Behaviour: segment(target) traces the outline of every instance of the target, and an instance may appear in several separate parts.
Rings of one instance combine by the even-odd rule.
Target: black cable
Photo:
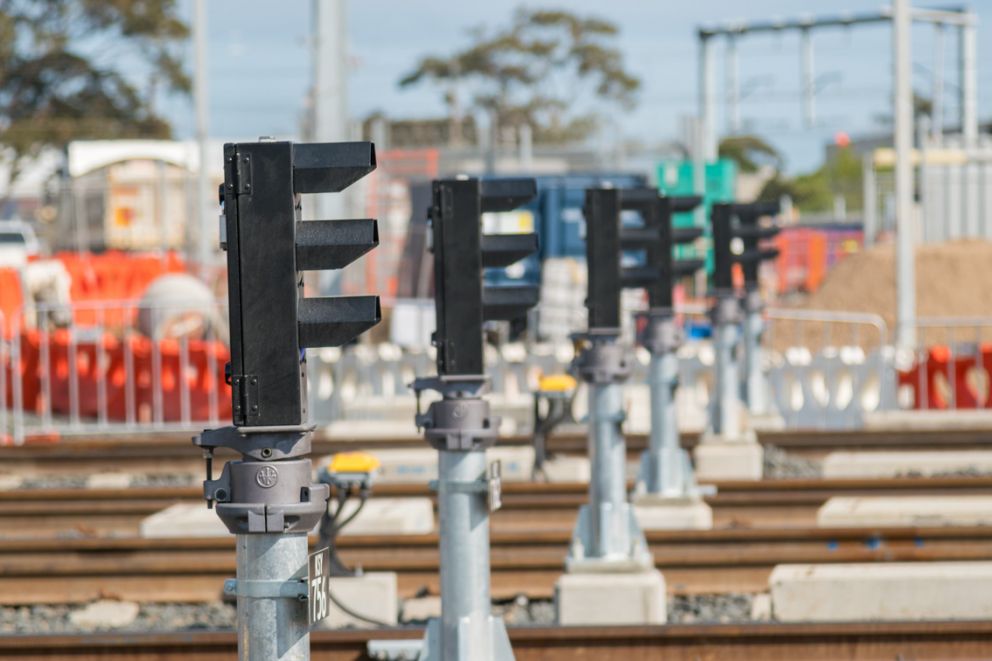
[[[336,563],[341,569],[348,570],[337,555],[336,540],[341,529],[356,518],[366,504],[368,497],[368,489],[362,489],[361,495],[362,497],[355,511],[342,521],[338,521],[351,495],[350,489],[342,489],[337,498],[338,505],[335,509],[333,514],[327,513],[324,520],[330,525],[321,524],[320,529],[321,542],[328,545],[332,560],[332,564]],[[357,620],[380,627],[388,627],[393,625],[358,613],[345,605],[331,592],[329,579],[327,592],[330,600],[337,608],[347,615]],[[330,579],[343,577],[341,576],[331,576]]]

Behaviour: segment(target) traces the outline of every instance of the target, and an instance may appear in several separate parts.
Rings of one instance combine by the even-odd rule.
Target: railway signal
[[[572,602],[578,600],[569,587],[573,576],[610,572],[649,572],[653,570],[653,559],[626,495],[626,447],[621,427],[624,418],[623,385],[630,373],[626,347],[619,342],[621,331],[621,290],[626,287],[646,287],[652,284],[660,272],[660,252],[655,249],[656,224],[652,219],[645,227],[634,229],[621,228],[621,210],[647,210],[646,218],[656,211],[648,199],[658,191],[593,188],[586,191],[584,206],[588,279],[587,299],[588,327],[580,337],[582,351],[575,359],[575,372],[587,385],[589,393],[588,419],[591,469],[589,502],[581,507],[566,563],[566,574],[558,581],[559,619],[562,624],[589,623],[572,619]],[[620,260],[623,249],[642,249],[648,251],[648,261],[639,266],[624,268]],[[665,611],[662,600],[651,612]]]
[[[773,225],[761,225],[758,219],[778,213],[778,203],[738,204],[722,203],[713,205],[711,214],[714,262],[713,283],[714,305],[712,312],[716,354],[716,380],[711,422],[712,432],[719,437],[735,438],[742,434],[740,415],[740,386],[735,355],[741,318],[741,307],[734,287],[733,270],[735,265],[739,265],[743,273],[746,291],[745,296],[746,321],[751,322],[757,317],[757,326],[745,325],[746,348],[745,355],[753,357],[748,361],[748,392],[751,384],[751,372],[756,370],[759,381],[755,382],[759,389],[763,389],[757,352],[762,322],[760,318],[762,308],[758,288],[758,272],[761,262],[778,257],[777,249],[764,247],[761,242],[776,235],[780,229]]]
[[[673,259],[675,246],[690,244],[703,235],[704,229],[699,227],[673,228],[672,223],[674,213],[690,211],[701,203],[701,197],[661,197],[656,189],[640,189],[635,194],[624,191],[625,198],[632,198],[626,207],[639,210],[643,225],[635,230],[622,230],[638,240],[622,242],[625,248],[642,248],[645,254],[645,288],[648,294],[648,310],[641,314],[640,342],[651,354],[649,373],[651,424],[648,449],[642,455],[635,494],[642,500],[661,498],[699,498],[699,493],[688,454],[680,447],[675,402],[675,393],[678,381],[678,349],[681,343],[680,332],[673,309],[673,289],[680,280],[693,275],[706,265],[702,259]]]
[[[438,661],[505,660],[514,658],[503,621],[491,613],[488,514],[498,506],[500,487],[498,465],[488,466],[485,450],[497,440],[499,419],[490,415],[489,403],[484,397],[488,383],[484,365],[483,323],[493,320],[515,321],[522,319],[538,301],[539,292],[536,286],[484,286],[483,269],[507,266],[537,251],[536,234],[483,235],[481,214],[513,210],[537,195],[534,179],[483,180],[462,178],[433,181],[433,202],[429,212],[435,279],[437,377],[418,378],[412,385],[419,398],[424,389],[437,391],[443,397],[417,416],[417,424],[424,429],[427,442],[439,451],[437,491],[439,504],[442,614],[440,620],[430,620],[425,640],[425,658]]]
[[[762,224],[760,219],[779,215],[780,205],[776,202],[743,205],[736,205],[736,209],[745,254],[757,255],[756,259],[741,263],[744,286],[742,305],[744,316],[743,330],[744,352],[743,399],[752,415],[761,415],[771,413],[768,398],[768,388],[761,364],[761,343],[765,328],[763,313],[765,307],[758,280],[760,263],[777,258],[780,252],[775,248],[762,246],[760,242],[775,237],[782,229],[774,223]]]
[[[586,259],[589,275],[586,305],[590,315],[587,329],[580,338],[582,348],[573,365],[577,374],[587,385],[589,393],[589,502],[581,507],[565,563],[565,570],[555,587],[560,625],[589,625],[601,621],[587,603],[591,594],[604,603],[628,603],[619,620],[614,612],[607,620],[619,624],[660,624],[666,620],[665,580],[657,568],[627,495],[627,450],[621,427],[624,419],[623,384],[631,374],[627,348],[621,344],[621,291],[626,288],[647,289],[653,304],[661,305],[671,297],[659,283],[682,271],[685,265],[671,260],[671,250],[662,250],[661,241],[668,234],[671,209],[661,205],[657,190],[644,188],[621,190],[613,188],[587,188],[584,210],[586,225]],[[644,256],[636,266],[623,266],[622,255],[635,250]],[[635,227],[622,223],[623,212],[637,212],[642,223]]]
[[[303,295],[303,271],[341,268],[377,245],[376,220],[301,220],[301,195],[339,192],[376,168],[374,145],[368,142],[308,144],[265,141],[224,145],[221,242],[227,249],[231,360],[228,370],[233,399],[232,426],[206,431],[195,440],[208,458],[204,496],[237,540],[237,580],[226,582],[225,591],[238,599],[239,658],[246,659],[309,659],[308,613],[323,610],[306,607],[311,596],[307,587],[308,535],[327,510],[328,485],[313,483],[310,455],[312,429],[307,419],[306,348],[343,345],[380,321],[378,296],[312,298]],[[211,454],[220,446],[241,453],[241,460],[228,462],[219,478],[212,478]]]

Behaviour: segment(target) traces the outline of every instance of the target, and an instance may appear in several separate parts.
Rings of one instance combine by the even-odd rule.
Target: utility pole
[[[193,25],[194,47],[194,97],[196,124],[196,140],[198,148],[198,166],[196,190],[196,214],[189,221],[193,226],[190,233],[195,245],[195,260],[204,275],[212,259],[211,238],[214,234],[215,215],[213,202],[215,198],[210,189],[209,174],[209,104],[207,58],[207,21],[206,0],[195,0]]]
[[[915,268],[915,229],[913,203],[912,155],[913,143],[913,122],[911,60],[911,26],[909,0],[894,0],[892,18],[893,29],[892,34],[894,73],[894,109],[895,183],[897,236],[896,265],[897,297],[897,318],[896,341],[899,347],[915,347],[916,293]]]
[[[937,147],[941,146],[943,138],[944,116],[945,60],[945,39],[946,29],[944,25],[939,23],[934,25],[934,59],[933,63],[931,100],[932,106],[932,138]]]
[[[970,149],[976,146],[978,132],[977,93],[978,81],[977,36],[976,17],[971,12],[964,14],[968,20],[963,22],[959,28],[960,111],[960,122],[965,143],[965,147]]]
[[[813,128],[816,122],[815,95],[814,54],[811,31],[808,26],[800,29],[801,51],[801,80],[803,115],[805,128]]]
[[[206,461],[205,499],[236,539],[237,578],[225,582],[224,593],[237,597],[239,657],[242,661],[303,661],[309,658],[309,625],[324,617],[328,594],[321,570],[316,577],[308,569],[308,534],[327,511],[328,485],[312,482],[311,439],[314,426],[308,422],[306,348],[344,345],[381,320],[378,296],[304,298],[301,272],[341,268],[378,245],[378,233],[375,219],[301,221],[299,197],[306,194],[339,192],[376,168],[372,143],[303,144],[264,141],[224,145],[224,221],[221,245],[227,252],[231,361],[226,368],[232,391],[232,426],[204,431],[193,443],[203,450]],[[241,460],[227,462],[217,480],[212,475],[213,452],[220,447],[239,452]]]
[[[715,162],[717,155],[717,146],[715,116],[715,89],[713,51],[712,37],[700,31],[699,36],[699,74],[700,78],[699,97],[699,115],[702,127],[702,148],[701,153],[704,163]],[[701,195],[702,191],[697,188],[696,193]]]
[[[347,141],[352,138],[349,134],[347,80],[347,29],[346,0],[312,0],[312,50],[313,98],[312,135],[307,138],[319,143]],[[339,195],[318,194],[313,197],[314,217],[319,218],[340,218],[356,213],[350,201],[356,191],[347,191]],[[320,274],[320,291],[327,293],[336,293],[339,289],[340,273],[328,272]]]
[[[727,125],[728,133],[732,135],[739,135],[741,128],[740,98],[739,63],[737,51],[737,43],[735,35],[727,35],[726,42],[726,58],[725,62],[727,117]]]

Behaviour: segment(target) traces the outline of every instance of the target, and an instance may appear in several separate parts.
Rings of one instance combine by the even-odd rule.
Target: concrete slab
[[[434,514],[432,500],[427,497],[393,498],[381,498],[373,497],[367,501],[361,512],[341,532],[341,536],[370,535],[408,535],[429,534],[434,531]],[[348,516],[358,507],[358,501],[350,501],[345,508],[344,515]]]
[[[658,569],[643,572],[629,573],[566,573],[559,578],[555,586],[555,598],[559,625],[629,625],[662,624],[667,620],[665,581]]]
[[[75,626],[86,629],[114,629],[128,626],[135,621],[140,611],[139,605],[133,602],[110,600],[101,600],[88,604],[81,609],[72,611],[69,615],[70,622]]]
[[[711,529],[713,525],[713,517],[712,508],[701,499],[683,498],[663,498],[643,495],[632,497],[634,514],[642,530],[694,530]]]
[[[870,620],[878,621],[980,619],[992,619],[992,562],[919,562],[915,563],[879,563],[778,565],[769,578],[774,616],[777,620],[789,622],[816,621],[820,622]]]
[[[139,528],[139,535],[144,538],[208,537],[230,536],[231,534],[218,517],[216,511],[208,509],[202,502],[195,504],[177,504],[144,518],[141,522]]]
[[[0,491],[6,491],[18,489],[22,486],[24,479],[22,475],[4,474],[0,476]]]
[[[911,475],[930,476],[942,474],[967,473],[973,472],[992,473],[992,451],[984,450],[928,450],[924,451],[835,451],[827,454],[822,463],[823,477],[828,478],[863,478],[890,477]]]
[[[742,440],[721,440],[717,437],[704,435],[694,450],[694,462],[697,479],[701,481],[726,480],[760,480],[763,475],[763,447],[758,443],[746,438]]]
[[[339,577],[330,579],[329,588],[333,598],[329,607],[329,614],[321,623],[320,628],[335,629],[347,627],[364,628],[376,628],[382,626],[395,626],[398,622],[398,605],[397,574],[393,572],[372,572],[356,577]],[[334,600],[348,609],[351,613],[345,612]]]
[[[400,620],[405,623],[417,622],[418,623],[425,622],[432,618],[436,618],[441,616],[441,599],[439,595],[427,595],[429,596],[412,598],[404,600],[401,612]]]
[[[377,498],[373,497],[366,504],[360,514],[341,531],[341,536],[356,535],[408,535],[429,534],[434,531],[434,518],[432,502],[428,497],[402,498]],[[141,538],[220,537],[231,535],[215,512],[200,504],[176,504],[143,519],[139,527]],[[345,515],[352,513],[358,502],[353,502],[346,505]]]
[[[757,415],[751,414],[749,418],[750,427],[757,432],[766,432],[781,431],[786,428],[785,420],[782,416],[776,413],[770,413]]]
[[[591,477],[591,465],[588,457],[564,455],[558,455],[545,461],[544,470],[546,478],[550,482],[588,483]]]
[[[438,452],[425,444],[423,448],[387,448],[366,450],[380,460],[380,469],[375,479],[380,483],[413,483],[422,484],[437,478]],[[501,473],[503,481],[530,481],[534,460],[534,449],[530,446],[497,446],[488,450],[487,455],[490,462],[498,460],[501,462]],[[326,463],[326,457],[320,460]]]
[[[933,496],[913,496],[831,497],[817,512],[817,524],[821,527],[926,527],[949,526],[979,526],[992,525],[992,496],[978,495],[937,495]]]
[[[959,430],[992,430],[992,410],[955,410],[929,411],[905,410],[865,412],[864,417],[865,430],[878,431],[936,431]]]
[[[772,606],[771,595],[768,593],[759,593],[752,596],[751,611],[751,619],[758,621],[770,621],[772,618]]]
[[[380,419],[357,420],[348,419],[335,421],[322,428],[323,433],[329,438],[367,441],[375,445],[376,441],[386,439],[390,441],[399,440],[410,440],[423,438],[423,433],[417,430],[412,417],[415,413],[415,406],[410,411],[410,417],[394,420],[379,418]]]

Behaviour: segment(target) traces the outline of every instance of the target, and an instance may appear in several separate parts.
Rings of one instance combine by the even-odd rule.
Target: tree
[[[561,143],[588,137],[598,124],[595,112],[579,113],[574,109],[592,105],[591,101],[604,101],[626,109],[633,108],[640,81],[625,69],[622,54],[611,44],[619,31],[614,24],[598,18],[584,17],[558,10],[531,10],[520,7],[516,10],[509,25],[489,30],[483,27],[472,30],[473,44],[448,56],[428,56],[398,82],[402,88],[428,82],[441,86],[451,116],[458,114],[458,94],[461,88],[471,89],[471,107],[486,112],[500,129],[530,124],[536,142]]]
[[[158,83],[170,91],[187,92],[190,84],[174,48],[188,36],[188,27],[177,15],[176,0],[0,0],[0,145],[6,146],[13,158],[13,180],[23,158],[47,147],[63,147],[74,139],[132,138],[162,138],[170,136],[169,123],[154,111],[153,101]],[[150,83],[145,89],[139,89],[139,79]]]
[[[729,159],[736,162],[741,172],[748,173],[757,172],[763,165],[768,165],[777,171],[781,169],[783,162],[782,157],[778,151],[763,139],[755,135],[728,136],[721,140],[718,149],[718,157]]]
[[[767,182],[759,195],[760,200],[774,201],[779,199],[784,195],[789,195],[800,210],[810,212],[826,212],[832,210],[835,196],[843,195],[847,209],[854,210],[863,209],[862,170],[862,161],[850,147],[838,147],[821,167],[814,171],[791,179],[778,175]]]

